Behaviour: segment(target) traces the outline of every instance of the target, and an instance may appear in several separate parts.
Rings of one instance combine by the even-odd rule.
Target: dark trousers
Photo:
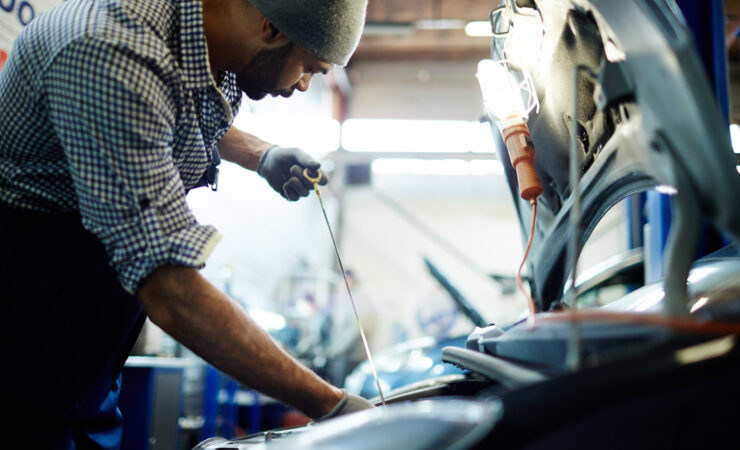
[[[143,323],[144,317],[138,300],[123,289],[108,264],[108,257],[101,243],[90,233],[84,230],[76,213],[53,215],[19,211],[0,205],[0,401],[9,420],[0,420],[1,440],[17,440],[18,444],[7,448],[71,449],[94,448],[117,448],[120,444],[121,417],[117,405],[120,372]]]

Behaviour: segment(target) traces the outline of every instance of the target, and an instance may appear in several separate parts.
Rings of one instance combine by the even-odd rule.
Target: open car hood
[[[602,216],[619,201],[631,195],[661,186],[674,193],[673,204],[682,206],[675,216],[665,265],[676,278],[665,280],[679,291],[681,280],[685,281],[694,253],[678,248],[678,240],[690,249],[697,238],[699,216],[706,217],[737,239],[740,234],[740,210],[736,197],[740,187],[728,131],[682,15],[672,0],[555,0],[543,1],[519,0],[512,7],[513,14],[500,14],[497,20],[510,20],[511,30],[537,30],[524,33],[511,32],[509,38],[521,49],[523,64],[531,74],[540,104],[539,111],[531,113],[528,123],[536,150],[535,168],[545,190],[538,203],[537,226],[528,263],[533,297],[541,310],[548,310],[563,301],[563,289],[574,264],[566,249],[574,233],[573,221],[575,198],[569,173],[571,161],[577,165],[581,207],[577,245],[578,253]],[[526,242],[531,219],[530,203],[519,198],[516,177],[503,141],[498,139],[498,153],[504,165]],[[570,141],[577,98],[576,141]],[[492,47],[492,57],[496,59],[497,47]]]
[[[538,112],[530,114],[529,125],[536,151],[535,167],[545,190],[539,201],[536,231],[528,265],[533,295],[540,310],[549,310],[563,301],[563,289],[574,262],[567,254],[572,235],[578,253],[606,210],[627,196],[662,186],[672,191],[673,223],[664,261],[665,280],[634,292],[615,307],[681,315],[688,313],[690,295],[701,299],[692,306],[701,315],[704,303],[715,304],[721,318],[738,321],[740,259],[736,250],[698,264],[689,278],[702,217],[737,240],[740,236],[740,182],[727,130],[684,21],[674,2],[667,0],[520,0],[513,6],[523,13],[509,16],[514,29],[533,30],[530,21],[537,21],[539,32],[512,35],[531,50],[523,56],[541,104]],[[733,423],[740,394],[736,381],[740,373],[740,348],[735,331],[729,334],[673,333],[666,329],[632,324],[582,323],[577,335],[569,322],[545,324],[530,330],[523,321],[504,331],[493,327],[477,328],[464,347],[443,348],[441,360],[462,366],[469,374],[428,384],[386,399],[394,404],[283,432],[266,432],[231,441],[220,439],[203,442],[197,450],[264,448],[600,448],[659,447],[668,442],[679,448],[711,447],[734,437]],[[498,145],[526,240],[531,219],[530,203],[519,199],[517,181],[502,141]],[[573,335],[588,356],[587,366],[573,369],[567,359]],[[570,163],[576,163],[577,186],[571,182]],[[571,131],[578,137],[571,146]],[[573,216],[581,216],[575,229]]]

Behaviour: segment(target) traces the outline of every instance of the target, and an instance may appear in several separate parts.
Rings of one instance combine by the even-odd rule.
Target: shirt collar
[[[201,0],[179,0],[181,64],[185,77],[186,88],[195,89],[213,86],[215,82],[211,74],[205,35]]]

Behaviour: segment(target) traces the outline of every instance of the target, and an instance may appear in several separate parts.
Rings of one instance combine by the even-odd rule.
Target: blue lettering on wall
[[[30,21],[34,19],[35,13],[32,5],[26,1],[21,1],[18,8],[18,18],[20,22],[25,27]]]
[[[33,20],[35,16],[35,10],[32,4],[27,1],[22,1],[16,2],[16,0],[0,0],[0,10],[12,14],[15,10],[17,19],[22,26],[25,26]]]
[[[15,0],[0,0],[0,9],[4,10],[6,12],[11,13],[15,5]]]

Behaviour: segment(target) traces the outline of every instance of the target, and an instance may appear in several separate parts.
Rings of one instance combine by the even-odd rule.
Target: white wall
[[[382,349],[403,334],[410,339],[426,334],[417,322],[417,313],[423,316],[454,307],[424,266],[422,256],[428,256],[491,321],[503,323],[513,320],[525,307],[519,296],[502,297],[498,285],[478,274],[432,237],[416,227],[373,194],[376,190],[392,198],[444,240],[456,248],[484,272],[514,275],[522,254],[521,238],[503,177],[488,177],[376,175],[372,186],[348,189],[345,193],[344,219],[340,231],[337,227],[337,201],[328,188],[323,191],[328,214],[335,229],[345,267],[352,270],[359,278],[362,293],[358,298],[371,298],[380,319],[382,335],[374,337],[374,345]],[[208,260],[204,273],[217,287],[226,288],[227,279],[231,279],[230,293],[248,306],[287,313],[282,308],[299,299],[281,289],[289,278],[305,274],[334,283],[342,298],[344,288],[337,276],[330,275],[336,266],[329,236],[315,195],[295,203],[282,200],[261,178],[227,162],[222,168],[221,182],[217,194],[203,188],[190,192],[188,200],[201,222],[215,225],[225,237]],[[460,320],[455,332],[464,333],[473,326],[465,320]]]
[[[369,186],[349,187],[343,192],[342,221],[338,217],[340,206],[335,191],[341,187],[338,179],[322,190],[330,220],[335,228],[345,266],[355,272],[360,283],[355,287],[357,300],[370,299],[379,324],[370,345],[379,350],[402,338],[413,338],[425,334],[418,322],[453,306],[424,265],[421,256],[428,256],[490,321],[505,325],[525,310],[524,300],[518,293],[503,297],[499,286],[468,267],[431,237],[419,230],[373,194],[375,190],[392,198],[485,272],[515,275],[523,253],[522,237],[503,175],[457,176],[375,173]],[[225,163],[218,194],[200,188],[189,195],[189,202],[202,222],[215,224],[225,236],[209,260],[204,273],[218,286],[225,287],[224,273],[230,271],[232,294],[251,306],[299,316],[310,312],[305,306],[306,293],[316,295],[319,306],[329,305],[332,294],[339,301],[346,301],[328,233],[315,195],[295,203],[286,202],[254,174]],[[480,96],[474,75],[476,62],[416,62],[358,64],[349,71],[355,83],[350,110],[352,118],[387,118],[475,120],[480,113]],[[331,130],[311,125],[296,135],[295,124],[306,125],[306,117],[317,121],[330,117],[331,93],[320,83],[314,83],[308,93],[297,93],[293,98],[246,103],[236,125],[280,144],[299,145],[300,133],[329,135]],[[597,260],[600,254],[613,254],[613,247],[623,245],[615,236],[622,232],[617,224],[600,234],[603,249],[598,244],[588,260]],[[467,334],[473,325],[459,318],[451,334]],[[263,134],[259,124],[280,123],[277,135]],[[322,160],[331,148],[326,142],[322,148],[312,150],[313,155]]]
[[[504,323],[513,320],[524,308],[524,302],[516,296],[502,297],[499,286],[480,273],[514,274],[522,254],[519,230],[503,177],[381,175],[374,178],[372,186],[351,189],[346,192],[345,219],[341,240],[345,265],[357,273],[365,295],[372,298],[385,316],[385,345],[389,344],[396,324],[410,337],[418,337],[425,334],[417,318],[427,318],[440,311],[452,308],[453,304],[427,269],[422,258],[427,256],[490,321]],[[372,191],[378,191],[391,198],[432,231],[432,236],[416,226],[375,195]],[[476,271],[441,244],[438,235],[481,269]],[[464,334],[472,330],[471,322],[462,319],[452,334]]]
[[[349,113],[351,118],[434,119],[451,120],[476,120],[482,113],[482,100],[476,75],[478,60],[435,61],[431,60],[413,60],[415,61],[361,62],[351,67],[349,74],[354,83]]]
[[[295,203],[286,201],[270,188],[264,180],[255,174],[230,163],[224,163],[221,168],[219,190],[215,193],[203,188],[192,191],[188,197],[188,202],[197,215],[199,222],[216,226],[224,237],[208,260],[204,274],[219,287],[224,288],[228,278],[232,279],[231,291],[234,297],[252,307],[274,310],[279,280],[308,267],[318,270],[328,267],[332,262],[328,247],[317,237],[324,237],[325,227],[316,198],[309,198]]]

